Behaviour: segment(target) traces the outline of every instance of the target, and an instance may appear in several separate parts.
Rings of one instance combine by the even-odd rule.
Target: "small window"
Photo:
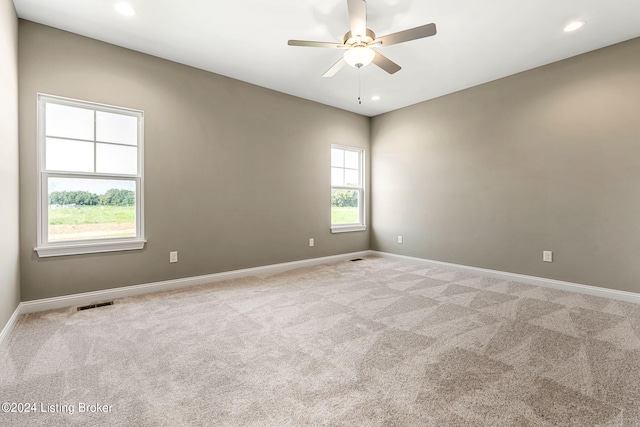
[[[39,94],[38,99],[38,244],[36,250],[41,257],[140,249],[144,248],[143,199],[143,115],[141,111]]]
[[[366,229],[364,218],[364,175],[363,171],[364,157],[364,150],[351,147],[332,145],[331,150],[331,229],[333,233],[339,232],[362,231]]]

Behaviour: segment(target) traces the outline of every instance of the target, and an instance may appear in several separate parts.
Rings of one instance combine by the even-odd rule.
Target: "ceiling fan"
[[[295,40],[289,40],[288,45],[295,46],[344,49],[344,53],[342,58],[328,70],[324,73],[323,77],[333,77],[346,63],[356,68],[364,67],[372,62],[390,74],[396,73],[401,67],[383,55],[373,49],[374,46],[387,46],[413,40],[432,36],[436,34],[436,25],[432,23],[380,37],[376,37],[375,33],[367,28],[366,15],[366,0],[347,0],[350,23],[350,31],[345,34],[343,43],[320,42]]]

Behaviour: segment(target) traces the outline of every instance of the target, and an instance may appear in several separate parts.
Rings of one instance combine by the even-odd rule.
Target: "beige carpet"
[[[640,426],[640,306],[632,304],[427,267],[423,264],[371,257],[360,262],[345,262],[220,283],[191,289],[117,300],[113,306],[78,312],[71,309],[23,316],[0,355],[0,402],[36,403],[36,413],[0,413],[0,425],[123,425],[229,425],[490,426]],[[79,413],[80,406],[94,404],[111,405],[107,413]]]

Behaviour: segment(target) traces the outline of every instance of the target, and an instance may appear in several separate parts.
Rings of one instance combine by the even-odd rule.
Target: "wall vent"
[[[107,306],[113,305],[115,303],[112,301],[107,301],[109,302],[105,302],[93,304],[82,306],[77,307],[77,311],[81,311],[85,310],[90,309]]]

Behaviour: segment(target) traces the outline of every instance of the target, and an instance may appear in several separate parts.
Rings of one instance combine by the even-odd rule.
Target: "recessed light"
[[[130,17],[134,16],[136,13],[135,9],[128,3],[124,2],[119,2],[114,5],[115,10],[119,13],[125,16]]]
[[[371,97],[372,102],[373,101],[377,101],[381,99],[381,97],[377,95],[375,95]]]
[[[566,32],[572,32],[577,30],[583,27],[586,23],[585,21],[575,21],[570,23],[564,28],[565,33]]]

